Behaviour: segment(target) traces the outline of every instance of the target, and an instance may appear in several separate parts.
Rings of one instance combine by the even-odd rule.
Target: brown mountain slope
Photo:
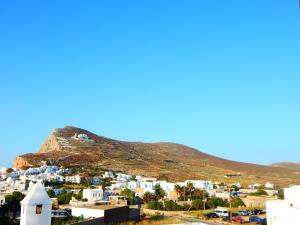
[[[270,166],[284,168],[295,170],[296,170],[300,171],[300,163],[284,162],[278,162],[280,163],[275,163]]]
[[[213,156],[183,145],[171,143],[153,143],[129,142],[119,141],[99,136],[83,129],[68,126],[61,129],[56,129],[49,136],[36,154],[26,154],[17,157],[14,163],[14,167],[19,167],[31,165],[40,165],[42,160],[50,160],[64,166],[79,166],[90,165],[97,166],[115,171],[123,171],[132,174],[136,174],[150,176],[156,176],[163,175],[174,181],[189,179],[205,179],[227,181],[237,181],[245,183],[252,182],[260,182],[271,181],[278,184],[285,183],[296,183],[298,176],[293,170],[283,168],[279,168],[232,161]],[[74,134],[86,134],[90,140],[85,140],[74,138]],[[241,173],[241,177],[233,178],[225,178],[224,174],[236,174]]]

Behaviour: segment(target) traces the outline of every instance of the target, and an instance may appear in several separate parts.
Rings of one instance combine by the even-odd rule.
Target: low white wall
[[[79,217],[88,218],[93,217],[95,218],[104,217],[104,210],[98,209],[84,208],[76,207],[72,207],[72,216]]]

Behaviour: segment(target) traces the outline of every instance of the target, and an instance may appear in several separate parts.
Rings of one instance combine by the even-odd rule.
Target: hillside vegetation
[[[135,175],[139,175],[159,177],[166,177],[171,181],[180,181],[190,179],[205,179],[223,181],[237,181],[245,183],[270,181],[279,184],[295,183],[299,177],[294,169],[259,165],[228,160],[210,155],[195,149],[180,144],[170,143],[157,143],[127,142],[115,140],[97,135],[86,130],[74,127],[68,126],[63,128],[54,130],[45,141],[37,153],[33,154],[31,153],[19,156],[15,159],[14,166],[20,168],[26,166],[31,166],[40,165],[43,160],[63,166],[84,166],[91,165],[115,171],[123,171]],[[75,138],[80,134],[86,134],[88,139]],[[228,178],[224,176],[228,174],[234,175]],[[251,157],[251,155],[246,155],[245,157]],[[235,178],[236,174],[241,174]]]

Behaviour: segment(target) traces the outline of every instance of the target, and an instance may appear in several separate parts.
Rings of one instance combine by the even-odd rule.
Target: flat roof
[[[72,206],[72,208],[82,208],[93,209],[106,210],[116,208],[128,207],[129,206],[117,205],[92,205],[88,206]]]

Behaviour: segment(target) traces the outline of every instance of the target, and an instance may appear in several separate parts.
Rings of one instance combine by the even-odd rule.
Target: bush
[[[248,194],[250,195],[253,196],[267,196],[268,194],[265,190],[261,189],[257,190],[256,192],[252,193]]]
[[[143,198],[144,202],[157,201],[158,199],[156,195],[149,192],[145,192],[143,196]]]
[[[21,207],[20,203],[23,199],[25,196],[25,195],[19,192],[14,192],[10,195],[8,195],[5,197],[6,203],[4,206],[2,206],[3,209],[2,210],[4,214],[8,213],[12,213],[14,219],[16,216],[18,211],[20,211]]]
[[[239,198],[237,197],[235,198],[233,198],[231,202],[231,206],[232,208],[236,208],[245,206],[244,202]]]
[[[51,221],[51,225],[66,225],[78,222],[84,221],[84,219],[77,217],[70,216],[66,218],[52,218]]]
[[[155,201],[151,201],[147,203],[147,208],[155,210],[163,210],[164,208],[162,202]]]
[[[72,193],[68,193],[64,192],[62,193],[57,197],[58,203],[59,204],[69,204],[69,203],[72,198]]]
[[[201,199],[197,199],[193,201],[191,207],[191,209],[196,210],[203,210],[204,208],[204,201]]]
[[[227,205],[227,204],[223,199],[219,198],[211,198],[209,199],[208,199],[207,203],[207,207],[211,209],[216,208],[220,206],[221,207],[226,207]]]
[[[285,190],[282,189],[278,190],[278,194],[277,195],[278,199],[284,199],[284,191]]]
[[[51,189],[47,191],[47,193],[50,198],[54,198],[55,196],[55,192]]]
[[[164,210],[167,211],[180,211],[184,210],[184,206],[179,205],[175,202],[172,200],[168,200],[170,201],[165,201],[164,204]]]

